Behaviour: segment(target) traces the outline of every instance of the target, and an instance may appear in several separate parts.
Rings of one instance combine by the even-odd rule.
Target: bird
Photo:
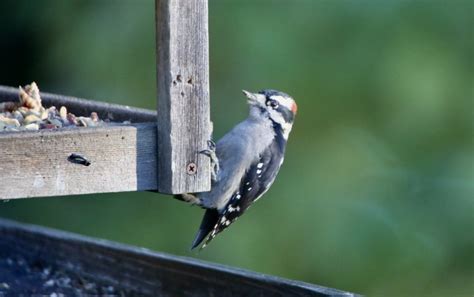
[[[211,157],[211,165],[214,171],[209,192],[182,195],[181,199],[206,209],[205,213],[198,231],[192,244],[191,249],[195,248],[203,242],[201,249],[205,248],[217,235],[228,227],[240,217],[251,205],[262,197],[273,184],[283,162],[287,142],[297,111],[297,105],[294,99],[289,95],[280,91],[267,89],[254,93],[243,90],[249,106],[249,116],[234,127],[215,144],[210,140],[208,149],[201,152]]]

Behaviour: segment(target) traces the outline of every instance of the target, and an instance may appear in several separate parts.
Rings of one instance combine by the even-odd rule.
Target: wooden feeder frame
[[[45,93],[41,93],[44,105],[66,106],[68,110],[78,115],[88,115],[95,110],[101,118],[112,118],[116,121],[130,120],[133,124],[98,127],[17,132],[1,132],[0,139],[0,199],[73,195],[79,194],[151,190],[171,194],[205,192],[210,190],[210,159],[198,152],[207,148],[207,142],[212,136],[212,125],[210,121],[208,28],[208,2],[204,0],[156,0],[157,64],[157,112]],[[8,87],[0,87],[0,102],[18,100],[18,91]],[[87,167],[71,163],[67,158],[72,154],[80,154],[91,161],[91,165]]]
[[[157,190],[157,143],[156,112],[147,110],[50,94],[41,92],[42,99],[44,106],[66,106],[71,113],[87,115],[94,111],[102,118],[112,118],[117,122],[130,121],[134,124],[84,128],[66,128],[55,130],[48,130],[17,132],[0,132],[0,199],[5,199],[114,192]],[[18,89],[0,86],[0,102],[17,100]],[[68,157],[73,153],[82,155],[92,163],[89,167],[68,162]]]

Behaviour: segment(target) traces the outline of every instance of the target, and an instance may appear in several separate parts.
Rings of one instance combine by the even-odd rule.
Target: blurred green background
[[[247,115],[247,108],[241,89],[275,88],[291,94],[298,101],[299,111],[288,146],[286,161],[272,189],[240,220],[202,252],[190,252],[189,247],[201,219],[202,211],[166,196],[152,193],[128,193],[18,200],[0,204],[0,216],[149,248],[154,250],[192,257],[375,296],[474,296],[474,21],[473,1],[302,1],[210,0],[210,56],[212,115],[217,139]],[[123,1],[2,0],[0,4],[0,84],[18,86],[35,80],[44,91],[155,109],[155,68],[154,5],[153,0]]]

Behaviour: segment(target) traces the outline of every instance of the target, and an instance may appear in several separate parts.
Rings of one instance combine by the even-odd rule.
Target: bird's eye
[[[268,100],[267,105],[272,107],[273,109],[277,109],[279,105],[278,101],[274,100],[270,99],[272,100]]]

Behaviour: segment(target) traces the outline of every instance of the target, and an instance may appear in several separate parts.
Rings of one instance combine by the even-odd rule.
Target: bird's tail
[[[219,218],[219,214],[217,210],[218,209],[207,209],[203,218],[199,229],[192,244],[191,250],[198,246],[211,231],[213,229]]]

